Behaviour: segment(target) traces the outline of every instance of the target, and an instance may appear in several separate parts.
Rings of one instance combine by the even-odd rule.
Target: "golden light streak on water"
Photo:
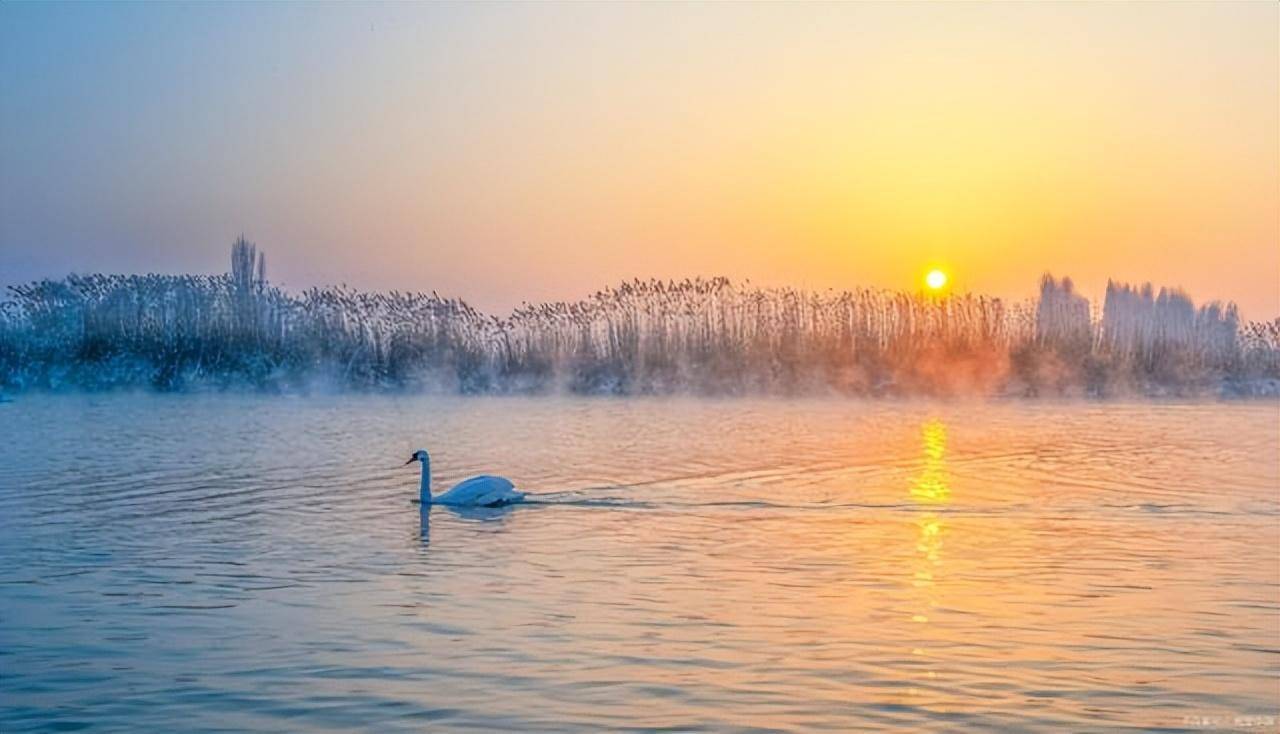
[[[912,586],[921,591],[916,613],[910,619],[914,624],[929,625],[930,616],[939,605],[937,580],[941,577],[941,563],[945,522],[938,512],[930,510],[922,514],[917,520],[916,556],[911,579]],[[935,417],[921,425],[920,439],[922,448],[921,470],[910,489],[910,496],[914,503],[926,507],[935,507],[947,503],[951,495],[946,463],[947,428],[944,422]],[[936,663],[936,658],[918,646],[911,650],[911,655]],[[939,672],[931,665],[921,673],[926,682],[936,681]],[[923,691],[913,686],[906,690],[910,696],[919,696]]]

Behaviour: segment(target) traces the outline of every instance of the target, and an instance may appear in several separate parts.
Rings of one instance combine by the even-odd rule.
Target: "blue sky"
[[[432,288],[499,310],[525,299],[574,298],[626,277],[717,275],[813,287],[913,287],[927,267],[946,266],[958,286],[1009,297],[1030,296],[1042,271],[1071,275],[1095,297],[1108,277],[1186,286],[1199,299],[1232,298],[1258,318],[1280,314],[1280,63],[1280,13],[1272,3],[1029,4],[175,4],[5,3],[0,18],[0,283],[84,271],[221,272],[231,239],[243,232],[267,249],[272,276],[292,287],[341,282],[365,288]]]

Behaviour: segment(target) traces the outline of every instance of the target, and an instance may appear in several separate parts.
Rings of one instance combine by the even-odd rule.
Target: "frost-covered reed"
[[[147,386],[168,390],[198,387],[429,389],[469,392],[696,393],[994,394],[1109,393],[1124,390],[1195,390],[1258,378],[1280,378],[1280,322],[1240,324],[1234,305],[1196,306],[1180,291],[1110,284],[1100,312],[1075,292],[1070,279],[1043,278],[1038,300],[1013,304],[977,295],[934,296],[873,290],[811,292],[733,284],[724,278],[627,282],[579,301],[524,305],[502,319],[433,293],[363,293],[344,288],[312,288],[295,296],[269,284],[263,255],[241,237],[232,248],[232,270],[224,276],[73,276],[12,287],[0,307],[0,386],[10,390]]]

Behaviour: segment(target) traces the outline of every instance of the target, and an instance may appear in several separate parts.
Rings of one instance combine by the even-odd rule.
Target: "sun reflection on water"
[[[921,590],[920,608],[910,617],[913,623],[928,624],[933,611],[939,604],[937,587],[945,527],[942,517],[936,511],[925,511],[916,521],[918,531],[916,545],[917,555],[912,576],[912,586]],[[923,461],[920,473],[910,488],[912,502],[924,507],[938,506],[948,502],[951,494],[945,461],[947,434],[946,426],[941,420],[933,419],[922,425],[921,434]],[[911,649],[914,656],[927,657],[927,651],[918,646]],[[932,680],[937,677],[937,671],[929,670],[925,674],[925,679]]]
[[[946,427],[940,420],[934,419],[922,425],[923,466],[919,476],[912,486],[910,492],[913,501],[922,506],[940,505],[949,501],[950,491],[945,465]],[[944,526],[942,520],[936,512],[929,511],[922,514],[917,521],[918,531],[917,550],[920,555],[918,566],[914,573],[914,586],[930,589],[934,584],[936,568],[939,564]],[[913,615],[913,621],[927,622],[927,614]],[[937,601],[930,598],[932,607]]]
[[[945,458],[947,431],[945,424],[937,419],[933,419],[922,425],[922,439],[924,460],[921,474],[911,488],[911,496],[918,504],[937,504],[944,503],[949,499],[950,491],[946,475]]]

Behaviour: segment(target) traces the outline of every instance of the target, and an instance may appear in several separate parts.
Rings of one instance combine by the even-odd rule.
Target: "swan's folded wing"
[[[499,506],[520,501],[524,497],[523,493],[517,492],[508,483],[508,486],[495,487],[491,490],[486,492],[476,499],[476,504],[482,506]]]
[[[469,478],[459,483],[435,499],[436,502],[443,504],[470,505],[478,504],[479,498],[490,491],[493,486],[492,481],[493,477],[486,475],[482,475]]]
[[[514,486],[507,478],[490,475],[478,475],[463,481],[435,499],[435,503],[464,506],[481,506],[504,503],[504,494],[513,493]]]

